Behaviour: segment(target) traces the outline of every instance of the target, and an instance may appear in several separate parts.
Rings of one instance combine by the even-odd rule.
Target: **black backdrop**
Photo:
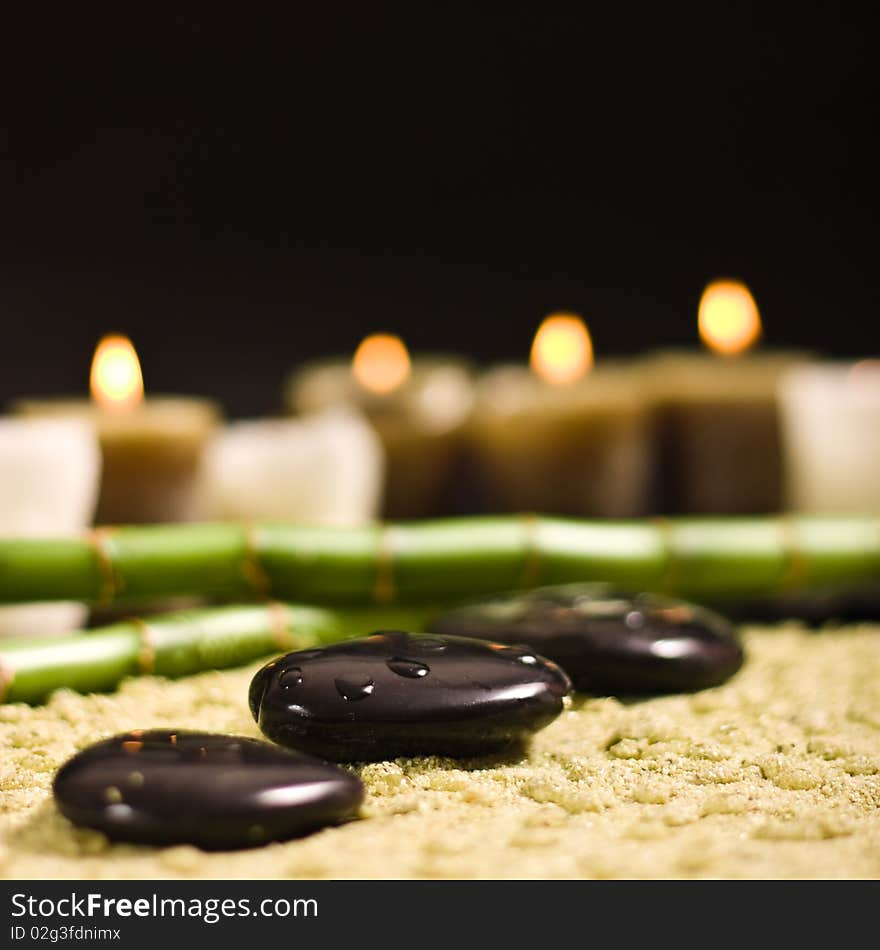
[[[482,360],[525,356],[537,321],[553,308],[579,310],[590,323],[600,355],[694,341],[695,306],[704,283],[718,274],[747,280],[763,313],[768,341],[844,356],[878,352],[878,275],[878,20],[867,4],[774,12],[772,4],[715,3],[685,11],[665,5],[581,6],[577,16],[508,9],[493,16],[415,4],[405,16],[368,3],[357,14],[252,12],[155,4],[118,6],[112,15],[81,4],[35,4],[3,23],[3,253],[0,262],[0,401],[25,393],[84,391],[91,348],[104,331],[127,331],[141,352],[148,390],[210,393],[238,415],[278,409],[280,383],[290,366],[316,356],[350,351],[364,333],[380,328],[401,333],[415,350],[463,350]]]

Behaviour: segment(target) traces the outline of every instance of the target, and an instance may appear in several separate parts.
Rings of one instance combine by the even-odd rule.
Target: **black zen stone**
[[[572,684],[557,666],[526,649],[462,638],[417,636],[395,631],[291,654],[267,664],[252,680],[249,705],[263,732],[276,742],[339,761],[370,761],[416,755],[473,756],[520,746],[536,731],[549,724],[559,714]]]
[[[363,798],[362,784],[354,775],[333,765],[253,739],[171,730],[134,731],[92,745],[66,762],[56,776],[53,790],[59,809],[71,822],[100,830],[115,840],[155,844],[188,843],[211,849],[248,847],[296,836],[355,814]]]
[[[598,694],[690,691],[721,684],[742,667],[744,654],[732,624],[718,613],[694,605],[649,594],[619,595],[603,585],[577,584],[539,589],[492,598],[453,609],[434,618],[427,629],[438,634],[489,639],[512,644],[523,644],[558,663],[569,675],[578,691]]]

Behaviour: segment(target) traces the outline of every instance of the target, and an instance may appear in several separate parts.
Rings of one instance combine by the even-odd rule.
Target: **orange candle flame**
[[[699,304],[698,315],[698,325],[701,338],[710,349],[725,356],[736,356],[746,351],[760,338],[762,330],[760,315],[752,294],[742,282],[730,280],[718,280],[709,284],[704,291]]]
[[[406,346],[398,336],[384,334],[375,334],[365,338],[358,347],[353,358],[352,371],[357,382],[366,389],[376,394],[387,394],[400,387],[407,379],[411,372],[411,362]]]
[[[144,389],[141,367],[135,350],[131,342],[127,337],[119,335],[108,335],[101,339],[96,349],[91,366],[90,387],[93,399],[102,408],[110,411],[121,412],[129,411],[138,405],[143,399]]]
[[[567,385],[583,377],[590,369],[594,362],[592,341],[585,323],[579,316],[572,314],[553,314],[544,319],[535,336],[530,355],[530,363],[534,372],[544,380],[554,385]]]

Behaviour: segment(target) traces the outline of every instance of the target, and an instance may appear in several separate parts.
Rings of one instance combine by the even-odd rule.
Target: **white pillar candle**
[[[7,537],[63,536],[77,534],[91,522],[97,499],[100,476],[100,450],[93,426],[82,420],[3,418],[0,422],[0,535]],[[60,634],[83,625],[87,611],[85,606],[74,602],[0,607],[0,636],[36,636]]]
[[[866,360],[855,364],[830,363],[805,365],[789,371],[780,381],[780,400],[783,437],[786,454],[787,496],[788,506],[796,510],[823,513],[856,513],[880,511],[880,360]]]
[[[296,419],[271,419],[234,423],[221,432],[208,447],[202,470],[202,496],[206,517],[222,519],[295,521],[331,525],[359,525],[376,518],[381,496],[383,472],[383,451],[376,433],[361,415],[351,410],[333,409]]]

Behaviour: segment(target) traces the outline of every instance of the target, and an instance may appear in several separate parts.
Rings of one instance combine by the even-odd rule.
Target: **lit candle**
[[[26,399],[17,405],[19,411],[31,416],[82,418],[91,421],[97,429],[103,458],[102,480],[96,518],[99,523],[151,522],[188,520],[200,515],[195,487],[204,447],[214,432],[219,415],[217,407],[207,400],[189,397],[151,396],[145,399],[140,365],[132,343],[123,336],[107,336],[98,344],[93,361],[90,380],[92,403],[76,399]]]
[[[532,511],[565,515],[624,517],[645,513],[651,476],[648,408],[633,369],[621,364],[593,365],[593,346],[587,327],[578,315],[558,313],[547,318],[538,329],[531,351],[530,368],[518,365],[500,366],[487,373],[479,383],[471,431],[472,450],[482,489],[481,507],[491,511]]]
[[[665,351],[645,360],[645,372],[656,415],[658,462],[655,509],[667,514],[753,514],[775,512],[781,507],[783,474],[776,390],[780,374],[803,357],[791,352],[751,352],[763,333],[760,314],[752,294],[741,281],[721,280],[710,283],[703,292],[698,309],[698,329],[708,353]]]
[[[0,535],[11,538],[18,537],[61,536],[78,534],[91,522],[97,498],[100,473],[100,452],[93,427],[83,420],[39,420],[3,417],[0,421]],[[72,603],[54,603],[4,607],[0,608],[0,636],[43,636],[63,633],[82,625],[86,617],[86,606]]]
[[[803,511],[825,513],[872,513],[880,511],[880,359],[853,363],[805,364],[784,374],[780,382],[783,433],[787,462],[787,499],[789,507]]]
[[[344,408],[333,408],[296,419],[265,419],[233,423],[220,432],[207,449],[203,467],[202,494],[206,517],[222,520],[283,521],[345,526],[361,525],[378,517],[382,486],[384,452],[374,430],[361,415]]]
[[[463,361],[440,356],[419,356],[411,359],[404,343],[397,336],[378,334],[363,339],[351,361],[334,360],[307,366],[289,378],[285,399],[290,410],[305,414],[332,406],[352,406],[364,414],[379,435],[386,457],[382,513],[387,518],[428,517],[440,513],[458,468],[463,442],[463,428],[471,410],[473,397],[471,371]]]

